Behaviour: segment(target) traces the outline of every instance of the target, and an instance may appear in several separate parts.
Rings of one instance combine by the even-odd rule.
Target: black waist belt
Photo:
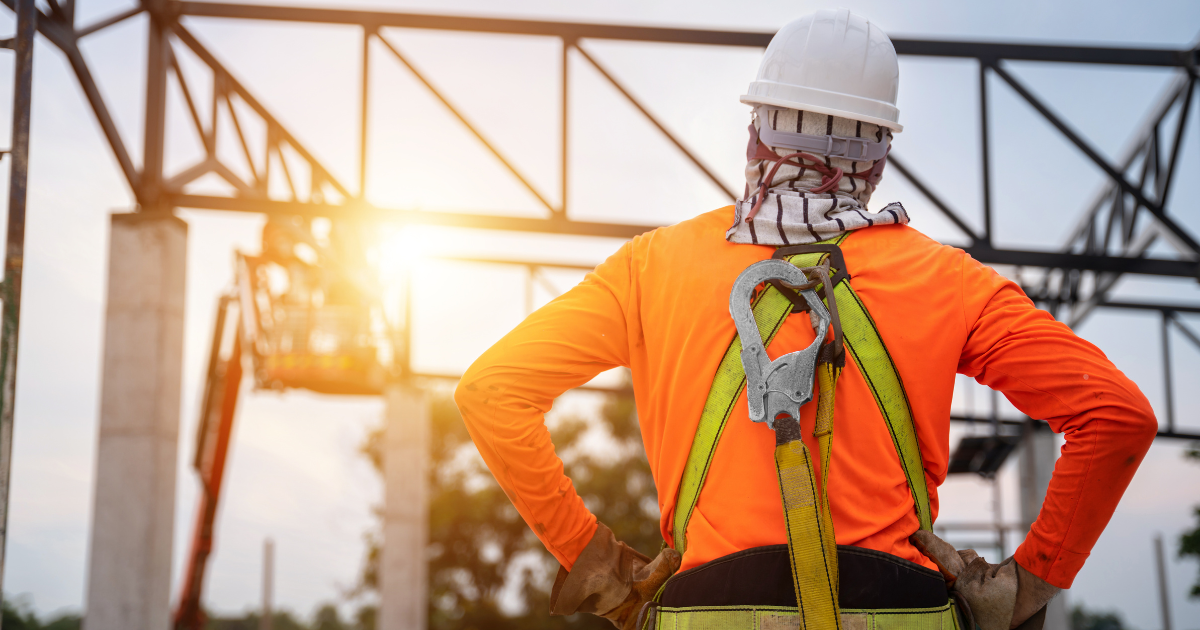
[[[787,545],[772,545],[748,549],[716,559],[673,576],[667,584],[660,601],[663,607],[728,606],[797,606]],[[939,572],[887,553],[852,546],[838,545],[839,579],[839,602],[842,609],[932,608],[947,605],[948,593],[943,577]]]

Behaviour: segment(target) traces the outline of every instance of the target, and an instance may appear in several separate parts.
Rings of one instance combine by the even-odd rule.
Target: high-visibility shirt
[[[719,363],[736,332],[729,310],[729,295],[736,277],[751,264],[772,257],[773,247],[729,243],[722,237],[734,218],[731,206],[633,238],[576,286],[537,311],[480,357],[462,377],[455,396],[467,428],[490,470],[547,549],[568,571],[594,533],[597,521],[578,496],[553,447],[543,417],[558,396],[612,367],[629,367],[645,451],[658,489],[662,536],[669,544],[679,484],[708,391]],[[934,518],[938,510],[937,490],[948,470],[950,413],[956,372],[1002,392],[1019,411],[1046,422],[1066,438],[1039,517],[1015,555],[1019,564],[1057,587],[1070,587],[1156,434],[1157,424],[1145,395],[1096,348],[1034,305],[1018,286],[958,249],[937,243],[908,226],[878,226],[855,231],[841,246],[854,289],[871,314],[899,372],[912,407]],[[837,543],[879,550],[934,568],[906,539],[919,528],[913,500],[885,421],[850,354],[837,385],[834,438],[828,492]],[[725,427],[689,525],[683,570],[746,548],[787,542],[774,460],[775,437],[765,423],[751,423],[743,391]],[[806,347],[815,337],[806,314],[793,314],[768,348],[770,359]],[[801,427],[807,447],[815,454],[815,401],[801,408]]]

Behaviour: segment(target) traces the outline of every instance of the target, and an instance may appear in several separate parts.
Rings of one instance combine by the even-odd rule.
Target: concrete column
[[[1058,436],[1044,422],[1034,422],[1023,438],[1019,453],[1020,493],[1020,512],[1022,525],[1027,532],[1036,519],[1041,509],[1059,452]],[[1071,630],[1066,590],[1048,604],[1044,630]]]
[[[385,392],[384,479],[385,483],[384,537],[379,569],[380,593],[379,630],[422,630],[426,627],[428,571],[426,553],[429,517],[428,463],[429,459],[431,410],[427,393],[407,385],[390,385]]]
[[[185,271],[187,224],[177,217],[163,213],[113,214],[111,224],[103,370],[85,621],[86,630],[167,630],[170,626],[170,591],[184,329]]]

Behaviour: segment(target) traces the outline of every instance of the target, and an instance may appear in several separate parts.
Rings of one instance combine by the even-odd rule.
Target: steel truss
[[[698,156],[622,84],[587,48],[588,39],[762,48],[772,35],[762,33],[444,16],[390,12],[147,0],[137,7],[81,28],[75,27],[71,0],[48,0],[49,12],[37,11],[36,29],[65,54],[142,212],[187,208],[336,218],[374,218],[406,223],[586,236],[629,238],[656,226],[578,221],[569,218],[569,57],[573,54],[591,66],[729,199],[737,196]],[[1200,278],[1200,242],[1168,213],[1167,204],[1195,92],[1197,51],[983,43],[896,39],[893,44],[900,55],[973,59],[978,62],[983,196],[983,231],[978,233],[898,155],[889,156],[892,166],[969,239],[964,249],[981,262],[1044,269],[1038,280],[1024,287],[1031,297],[1075,326],[1099,307],[1160,311],[1167,392],[1168,426],[1161,437],[1199,437],[1175,431],[1168,328],[1173,327],[1199,347],[1200,340],[1177,314],[1200,312],[1195,306],[1114,302],[1108,298],[1118,279],[1125,274]],[[461,212],[434,212],[376,207],[366,199],[369,126],[371,40],[376,40],[453,114],[545,209],[544,218],[510,217]],[[358,178],[354,190],[339,180],[182,23],[187,16],[350,25],[363,29]],[[552,37],[562,42],[560,203],[556,206],[403,52],[394,35],[381,32],[387,27]],[[988,73],[996,75],[1104,172],[1108,180],[1059,251],[1029,251],[997,247],[992,240],[993,215],[990,170]],[[1180,71],[1118,162],[1110,164],[1095,148],[1009,71],[1006,61],[1035,61],[1176,68]],[[144,160],[140,170],[133,162],[79,47],[79,40],[146,11],[149,17]],[[174,75],[205,156],[174,175],[163,173],[168,76]],[[212,102],[207,122],[200,117],[189,78],[176,57],[184,49],[206,66]],[[222,109],[232,125],[245,164],[231,165],[217,150]],[[185,187],[210,173],[227,182],[233,192],[227,195],[191,194]],[[262,154],[252,155],[243,119],[252,115],[265,135]],[[1147,254],[1158,241],[1167,243],[1176,256],[1154,259]],[[539,263],[515,261],[530,268],[530,284],[538,278]],[[1164,143],[1163,126],[1172,113],[1176,120]],[[1,0],[15,12],[18,0]]]
[[[70,0],[48,0],[49,12],[38,12],[36,29],[66,55],[142,212],[187,208],[333,218],[373,218],[405,223],[570,235],[629,238],[657,226],[573,220],[568,213],[570,55],[587,63],[680,151],[681,155],[732,201],[737,194],[587,49],[590,40],[626,41],[763,48],[772,34],[763,33],[446,16],[392,12],[152,0],[86,27],[76,28]],[[982,232],[977,231],[898,154],[889,155],[893,168],[969,239],[964,249],[980,262],[1043,269],[1024,289],[1041,305],[1076,326],[1097,308],[1159,310],[1168,325],[1184,326],[1177,314],[1192,308],[1178,305],[1114,303],[1108,298],[1118,279],[1126,274],[1200,279],[1200,241],[1169,214],[1168,199],[1195,93],[1197,50],[1118,48],[895,39],[895,48],[900,55],[968,59],[978,62],[983,213]],[[376,207],[367,200],[371,40],[411,73],[509,172],[545,209],[545,217],[536,218]],[[183,23],[187,17],[350,25],[363,29],[358,180],[353,188],[337,179]],[[396,34],[382,32],[385,27],[550,37],[561,41],[560,203],[556,205],[403,53]],[[1107,181],[1059,251],[1018,250],[994,245],[990,167],[988,74],[999,77],[1106,175]],[[1120,160],[1113,164],[1008,70],[1010,60],[1173,68],[1179,71]],[[135,167],[79,47],[79,40],[145,11],[150,20],[143,166]],[[163,171],[166,95],[169,76],[173,74],[205,154],[199,162],[170,175]],[[197,78],[187,76],[177,58],[185,50],[207,68],[212,101],[208,118],[202,121],[191,87]],[[217,149],[222,109],[233,129],[244,164],[231,164]],[[228,195],[192,194],[187,185],[212,173],[232,187]],[[265,135],[262,154],[252,155],[245,117],[252,117]],[[1151,246],[1160,241],[1169,244],[1173,257],[1149,257]],[[1164,142],[1164,120],[1176,116]],[[12,10],[18,0],[1,0]]]
[[[601,40],[764,48],[772,34],[762,33],[445,16],[391,12],[147,0],[136,7],[84,27],[75,27],[74,0],[46,0],[47,10],[37,10],[34,0],[0,0],[19,17],[16,38],[0,43],[17,51],[13,153],[0,346],[0,564],[2,568],[10,456],[30,103],[30,59],[33,27],[66,56],[142,213],[187,208],[343,219],[381,219],[404,223],[627,239],[657,226],[573,220],[568,211],[569,166],[570,57],[582,59],[659,131],[713,186],[732,200],[738,195],[588,50],[588,41]],[[1071,325],[1077,325],[1098,308],[1159,312],[1168,420],[1159,437],[1200,439],[1200,435],[1176,431],[1172,381],[1171,330],[1200,348],[1200,337],[1180,315],[1200,313],[1200,305],[1116,302],[1110,296],[1124,274],[1200,279],[1200,242],[1169,212],[1170,193],[1195,95],[1197,50],[1034,45],[897,39],[894,46],[900,55],[976,60],[978,65],[983,212],[982,231],[977,231],[900,156],[889,156],[894,169],[964,234],[968,241],[964,249],[980,262],[1042,269],[1024,288],[1032,298]],[[544,217],[536,218],[376,207],[367,200],[371,41],[376,41],[442,104],[545,209]],[[353,187],[341,181],[226,68],[183,22],[188,17],[351,25],[362,29],[358,179]],[[560,203],[555,204],[403,52],[398,36],[385,27],[548,37],[561,41]],[[988,75],[995,75],[1054,127],[1106,176],[1106,183],[1058,251],[1016,250],[994,244],[989,134]],[[1009,71],[1011,60],[1174,68],[1177,74],[1120,159],[1112,163]],[[79,46],[80,40],[144,12],[149,18],[143,164],[135,166]],[[167,90],[173,74],[205,156],[177,173],[164,172]],[[511,263],[527,267],[526,306],[531,309],[533,283],[544,282],[543,267],[571,267],[548,262],[473,260],[482,263]],[[228,119],[243,163],[230,163],[218,149],[220,121]],[[187,185],[212,174],[230,185],[229,195],[188,193]],[[209,83],[210,115],[203,121],[192,88],[199,79]],[[178,59],[180,53],[195,57],[208,72],[205,77],[188,77]],[[262,129],[264,150],[255,156],[247,136],[250,128]],[[955,417],[962,421],[1027,426],[1029,421]],[[1170,257],[1150,257],[1152,247],[1165,242]]]

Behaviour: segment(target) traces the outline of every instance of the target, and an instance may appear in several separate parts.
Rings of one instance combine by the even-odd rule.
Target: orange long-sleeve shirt
[[[630,367],[645,450],[657,485],[662,532],[668,543],[679,483],[707,393],[721,357],[737,331],[727,309],[731,286],[742,269],[773,254],[771,247],[727,243],[722,236],[734,218],[731,206],[635,237],[570,291],[535,312],[476,361],[463,377],[455,394],[465,423],[491,471],[548,550],[569,570],[595,531],[596,521],[577,494],[554,450],[543,417],[560,394],[615,366]],[[1019,287],[954,247],[942,246],[907,226],[878,226],[855,232],[841,245],[854,288],[871,313],[902,377],[913,411],[935,518],[938,510],[937,487],[945,480],[950,452],[949,415],[956,372],[1002,392],[1020,410],[1067,435],[1041,513],[1015,558],[1022,566],[1058,587],[1068,588],[1112,514],[1157,430],[1152,410],[1142,393],[1095,347],[1034,306]],[[849,356],[836,393],[835,434],[828,486],[837,542],[883,551],[933,567],[906,539],[918,528],[913,502],[887,427],[860,372]],[[725,428],[689,527],[683,569],[750,547],[787,542],[773,458],[774,436],[764,424],[749,421],[744,392]],[[790,316],[767,351],[771,359],[809,344],[814,335],[805,315]],[[815,402],[801,411],[802,432],[811,451]]]

